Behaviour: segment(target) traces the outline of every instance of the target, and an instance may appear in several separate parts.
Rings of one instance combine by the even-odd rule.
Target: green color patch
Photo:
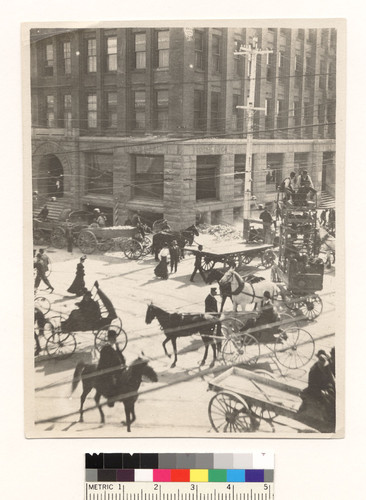
[[[226,482],[227,480],[227,473],[226,469],[210,469],[209,472],[209,482]]]

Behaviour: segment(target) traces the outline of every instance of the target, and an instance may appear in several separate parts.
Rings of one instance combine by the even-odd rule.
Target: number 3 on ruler
[[[195,485],[193,484],[191,484],[190,489],[193,490],[195,489]]]

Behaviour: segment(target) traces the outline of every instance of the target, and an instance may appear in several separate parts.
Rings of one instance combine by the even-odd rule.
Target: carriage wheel
[[[274,251],[270,249],[267,249],[266,251],[261,254],[261,259],[263,267],[266,269],[270,268],[274,263],[276,258],[276,255]]]
[[[290,310],[294,311],[298,310],[301,305],[301,301],[302,301],[301,297],[295,295],[291,292],[287,291],[283,296],[285,304]]]
[[[255,428],[255,423],[249,407],[243,398],[236,394],[228,391],[221,391],[213,396],[209,403],[208,412],[211,425],[216,432],[221,432],[225,433],[229,432],[240,433],[253,431]]]
[[[93,232],[89,230],[82,230],[79,235],[77,241],[78,246],[81,251],[86,254],[90,254],[94,252],[97,248],[98,244],[97,239]]]
[[[45,243],[46,239],[46,235],[44,231],[40,229],[33,229],[33,243],[37,245],[41,245]]]
[[[148,255],[151,251],[152,242],[150,238],[146,236],[143,238],[142,251],[142,255],[144,256]]]
[[[51,306],[49,300],[46,298],[41,296],[37,296],[39,297],[36,297],[34,302],[35,306],[39,308],[43,314],[47,314],[50,310]]]
[[[241,333],[239,332],[243,332],[245,326],[245,322],[237,319],[235,318],[230,317],[222,320],[221,323],[224,336],[227,339],[234,337],[232,336],[236,337]]]
[[[48,355],[52,358],[61,359],[65,359],[72,355],[76,349],[76,340],[74,334],[72,333],[55,332],[47,339],[46,348]]]
[[[131,239],[126,242],[126,243],[124,247],[124,253],[127,258],[131,260],[136,260],[140,258],[142,254],[143,249],[141,244],[136,240],[135,239]]]
[[[112,325],[108,326],[109,327],[102,328],[95,334],[94,343],[95,348],[100,352],[103,347],[108,343],[108,332],[112,327]],[[117,340],[119,351],[123,352],[127,345],[128,340],[126,332],[121,328],[120,329],[114,328],[117,333]]]
[[[315,319],[321,314],[323,307],[322,299],[316,294],[307,297],[303,297],[299,306],[299,310],[302,314],[304,316],[310,321]]]
[[[240,364],[255,365],[260,355],[260,347],[256,338],[247,333],[241,333],[240,336],[232,337],[226,340],[222,348],[222,356],[224,364],[229,365],[235,365]]]
[[[244,265],[248,265],[253,259],[253,256],[251,255],[242,255],[242,262]]]
[[[101,252],[107,252],[111,250],[113,246],[113,239],[109,239],[102,241],[98,246]]]
[[[58,249],[60,249],[65,248],[66,244],[66,234],[64,229],[59,227],[60,228],[55,228],[52,232],[50,237],[52,246]]]
[[[209,271],[214,267],[215,263],[215,261],[210,259],[209,257],[205,256],[202,261],[202,269],[205,271]]]
[[[303,367],[312,359],[315,349],[314,341],[310,333],[303,329],[296,327],[285,329],[278,338],[274,348],[275,357],[281,365],[289,369],[295,369]]]

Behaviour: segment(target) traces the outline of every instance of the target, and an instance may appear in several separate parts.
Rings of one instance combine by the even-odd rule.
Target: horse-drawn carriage
[[[99,352],[107,341],[108,330],[113,329],[117,334],[117,340],[120,350],[123,351],[127,344],[127,335],[122,326],[122,321],[117,315],[114,306],[110,300],[98,286],[96,286],[93,300],[98,303],[100,311],[100,317],[94,321],[90,321],[77,310],[72,311],[67,318],[65,313],[58,312],[57,314],[47,315],[43,330],[43,334],[46,341],[45,349],[50,358],[64,359],[70,356],[75,352],[77,345],[76,334],[79,332],[91,332],[94,336],[94,346]]]
[[[217,393],[209,401],[208,412],[209,418],[212,428],[219,433],[239,433],[254,432],[258,430],[263,420],[269,423],[274,431],[276,422],[281,426],[288,425],[288,418],[292,424],[295,420],[307,427],[298,430],[305,432],[312,432],[333,433],[335,429],[335,412],[334,408],[322,409],[317,411],[313,408],[306,410],[303,405],[301,396],[302,388],[287,384],[275,379],[271,373],[262,371],[258,372],[246,370],[235,366],[211,380],[208,387]]]

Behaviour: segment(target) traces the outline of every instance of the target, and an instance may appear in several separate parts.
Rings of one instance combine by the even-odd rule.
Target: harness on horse
[[[241,293],[248,296],[252,297],[252,302],[256,298],[260,299],[263,297],[255,295],[255,290],[252,283],[248,281],[244,281],[239,274],[235,271],[233,271],[233,275],[236,279],[238,283],[238,287],[236,290],[232,291],[232,295],[236,296],[240,294]],[[251,285],[250,286],[252,290],[252,294],[244,291],[245,284]]]

